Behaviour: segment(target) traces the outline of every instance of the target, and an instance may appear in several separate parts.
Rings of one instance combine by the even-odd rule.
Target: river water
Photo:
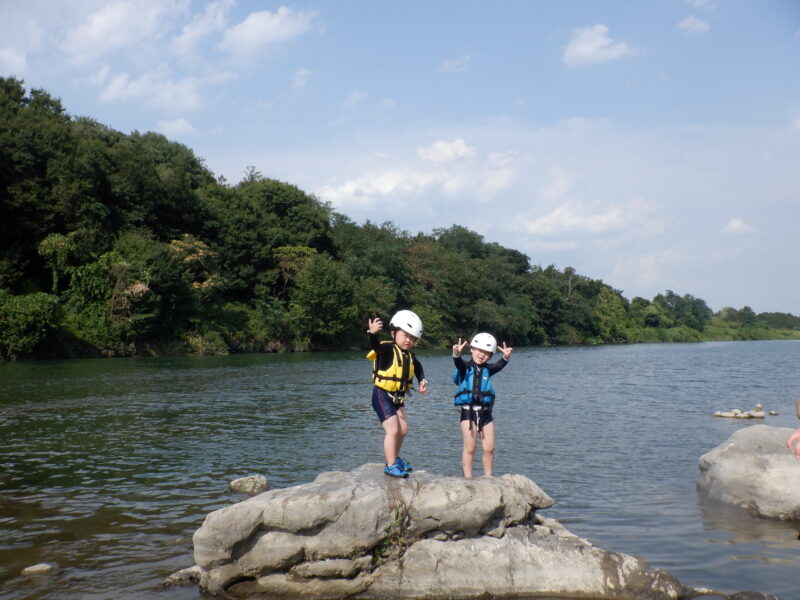
[[[226,489],[231,479],[261,472],[274,488],[310,482],[320,471],[345,470],[382,459],[382,433],[370,404],[370,365],[359,352],[215,357],[49,361],[0,364],[0,599],[199,599],[197,587],[160,589],[160,581],[170,573],[193,564],[191,537],[209,511],[243,499]],[[780,413],[764,422],[774,426],[797,427],[793,399],[800,394],[800,341],[768,341],[554,348],[518,348],[508,367],[493,379],[498,396],[495,412],[497,445],[495,473],[518,472],[535,480],[557,503],[543,512],[601,548],[642,556],[688,585],[774,593],[784,600],[800,599],[800,526],[754,518],[743,511],[708,502],[695,489],[699,458],[738,429],[754,422],[713,418],[715,409],[751,409],[757,403]],[[460,475],[460,438],[457,413],[452,406],[452,361],[446,353],[421,352],[431,393],[409,399],[410,432],[402,453],[417,468],[448,475]],[[59,565],[55,575],[22,577],[19,570],[42,561]]]

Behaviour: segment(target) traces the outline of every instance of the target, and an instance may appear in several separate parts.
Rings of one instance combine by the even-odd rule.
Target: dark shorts
[[[373,389],[372,405],[381,423],[397,414],[397,409],[403,407],[405,403],[395,401],[388,392],[376,386]]]
[[[481,428],[487,424],[493,422],[492,409],[492,405],[487,407],[482,407],[481,414]],[[469,406],[462,406],[460,413],[460,421],[465,421],[470,420],[470,414],[471,410]]]

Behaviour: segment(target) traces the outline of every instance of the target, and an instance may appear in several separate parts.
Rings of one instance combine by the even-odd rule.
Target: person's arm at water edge
[[[793,432],[787,440],[786,445],[789,450],[793,453],[796,459],[800,460],[800,427],[794,432]],[[796,413],[799,420],[800,418],[800,397],[796,401]]]

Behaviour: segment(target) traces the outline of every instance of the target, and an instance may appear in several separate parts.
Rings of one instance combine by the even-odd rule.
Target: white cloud
[[[235,5],[235,0],[221,0],[207,5],[203,13],[195,16],[191,22],[183,27],[181,33],[173,39],[172,46],[177,53],[186,55],[191,54],[202,40],[215,32],[221,31],[225,28],[228,11]]]
[[[118,49],[132,45],[139,41],[153,37],[166,18],[168,11],[175,8],[172,3],[152,0],[144,2],[125,1],[109,3],[90,15],[84,22],[70,31],[62,45],[62,50],[78,63],[88,62]]]
[[[198,81],[193,78],[186,78],[176,81],[148,74],[144,74],[132,81],[127,73],[122,73],[112,78],[100,94],[100,99],[105,102],[120,100],[143,99],[147,106],[164,108],[172,110],[195,110],[202,104],[200,94]]]
[[[569,67],[605,62],[628,57],[637,54],[637,50],[628,46],[625,42],[612,40],[608,35],[609,31],[607,26],[598,23],[598,25],[583,27],[573,30],[571,38],[563,53],[562,60]]]
[[[574,181],[562,168],[554,168],[552,174],[552,179],[550,183],[542,192],[542,197],[547,200],[557,200],[565,196],[574,186]]]
[[[394,109],[395,107],[395,101],[391,98],[386,97],[382,100],[380,104],[382,108],[389,110],[390,109]]]
[[[605,280],[614,282],[615,287],[619,287],[625,290],[631,289],[638,290],[648,289],[652,290],[663,289],[664,281],[670,281],[667,272],[683,261],[681,252],[674,249],[668,249],[657,253],[635,254],[618,258],[615,262],[612,272]]]
[[[0,73],[4,75],[13,75],[20,76],[24,75],[27,69],[27,59],[26,54],[17,50],[10,48],[2,48],[0,51]]]
[[[740,235],[744,235],[752,233],[756,231],[755,228],[746,223],[745,221],[740,218],[731,218],[720,231],[725,234]]]
[[[4,47],[3,53],[13,52],[23,55],[27,62],[27,56],[41,49],[44,36],[42,28],[37,20],[24,11],[30,8],[23,9],[11,2],[1,1],[0,6],[0,13],[2,17],[0,21],[0,38]],[[7,56],[5,60],[14,63],[19,67],[20,57],[13,55]]]
[[[159,121],[157,125],[157,130],[165,135],[169,137],[175,137],[193,134],[197,132],[195,129],[187,119],[183,118],[179,118],[171,121]]]
[[[299,68],[294,71],[292,78],[292,88],[297,90],[304,88],[307,84],[308,80],[312,73],[312,71],[308,69],[304,68]]]
[[[600,212],[593,213],[579,202],[568,202],[559,206],[547,215],[532,220],[525,218],[521,219],[522,228],[526,233],[534,235],[558,235],[579,233],[604,234],[613,231],[623,230],[647,221],[653,214],[655,210],[655,204],[636,198],[622,205],[613,205]]]
[[[484,197],[492,197],[497,192],[508,187],[514,179],[515,175],[514,170],[508,167],[485,170],[482,184],[479,189],[479,194]]]
[[[262,50],[267,46],[290,41],[310,30],[313,22],[318,13],[305,11],[297,12],[290,8],[282,6],[274,13],[267,11],[259,11],[251,13],[240,23],[226,30],[220,46],[222,50],[239,57],[252,57]]]
[[[368,95],[366,92],[355,90],[350,94],[346,100],[343,105],[345,108],[352,109],[361,103]]]
[[[692,15],[690,15],[679,22],[677,26],[687,34],[702,34],[706,33],[710,30],[710,26],[704,21]]]
[[[470,55],[464,55],[455,59],[445,59],[440,66],[440,70],[446,72],[464,72],[469,69],[470,61]]]
[[[391,170],[354,179],[337,186],[324,186],[315,193],[324,200],[329,201],[338,209],[353,208],[368,208],[376,206],[391,195],[396,202],[402,196],[419,194],[436,181],[437,177],[433,174],[399,170]]]
[[[716,9],[716,4],[715,0],[691,0],[690,4],[695,8],[700,9],[708,10],[712,10]]]
[[[417,148],[417,155],[422,160],[437,163],[444,163],[471,157],[475,155],[475,149],[466,145],[463,139],[459,138],[450,142],[442,141],[435,142],[431,147],[425,148]]]

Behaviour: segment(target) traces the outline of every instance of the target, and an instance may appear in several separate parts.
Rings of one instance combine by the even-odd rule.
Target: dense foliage
[[[701,299],[668,291],[653,298],[626,300],[618,290],[574,271],[534,265],[523,253],[484,241],[480,235],[458,225],[414,235],[399,230],[390,222],[357,224],[293,185],[266,178],[252,167],[236,186],[217,180],[189,148],[153,133],[124,135],[90,119],[69,117],[59,101],[41,89],[27,92],[20,81],[0,78],[0,359],[34,356],[119,356],[171,352],[212,353],[351,348],[363,345],[366,318],[377,315],[387,318],[398,308],[410,307],[423,318],[427,346],[440,346],[483,329],[515,345],[690,341],[706,338],[711,324],[717,336],[761,337],[774,328],[800,330],[800,318],[781,313],[754,314],[750,308],[725,309],[715,316]]]

